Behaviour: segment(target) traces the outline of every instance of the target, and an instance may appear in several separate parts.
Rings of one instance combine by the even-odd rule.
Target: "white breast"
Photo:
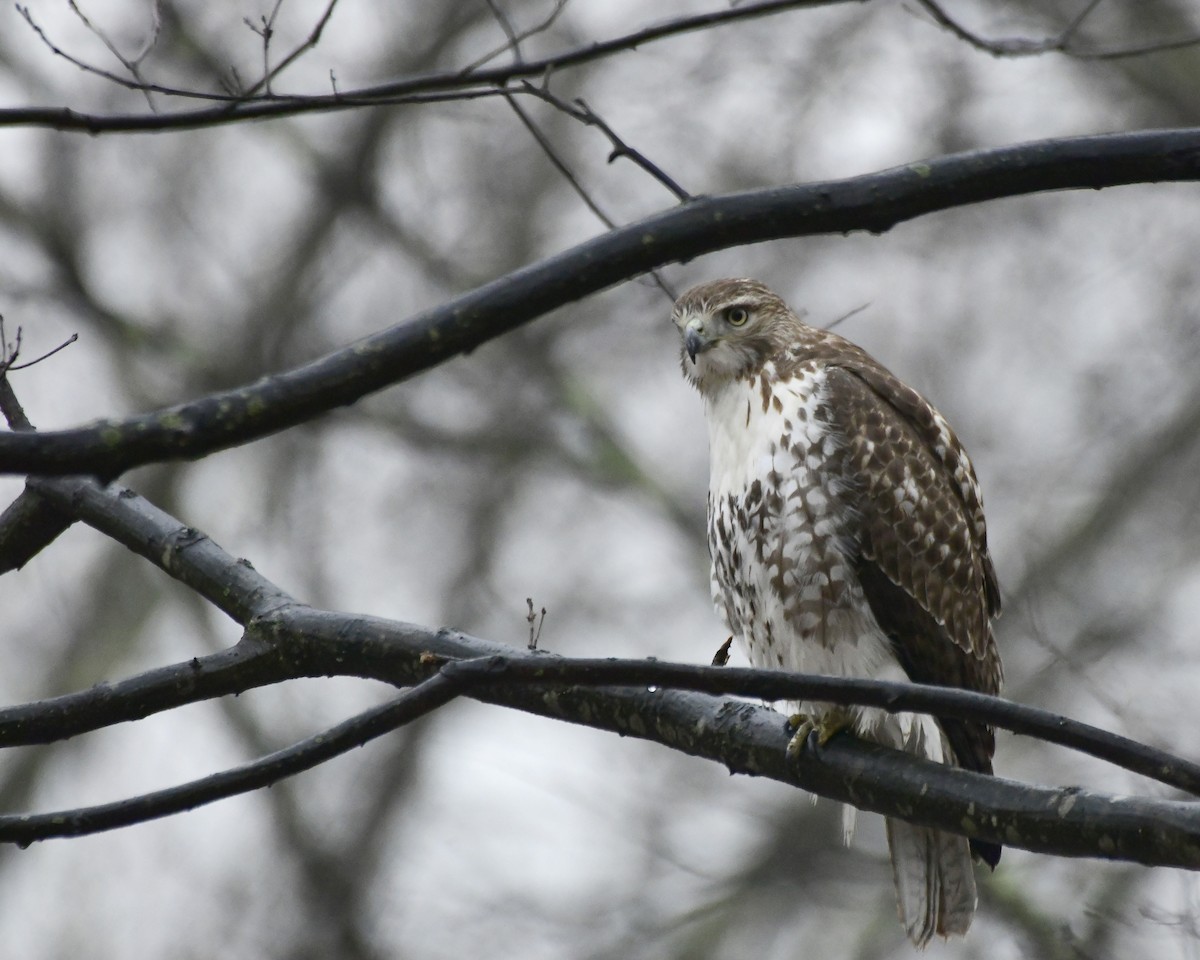
[[[704,398],[710,445],[710,492],[741,494],[756,479],[765,478],[772,469],[804,467],[804,463],[796,464],[790,452],[780,450],[780,440],[786,438],[808,450],[820,451],[821,443],[827,432],[816,420],[819,384],[817,373],[807,373],[776,385],[784,409],[769,403],[764,406],[760,379],[734,381],[715,394]],[[769,363],[763,375],[773,378],[774,369]]]
[[[823,401],[824,373],[818,366],[777,383],[765,402],[760,378],[733,382],[705,399],[710,445],[709,537],[714,605],[753,665],[815,674],[901,680],[905,675],[867,604],[849,561],[853,545],[844,504],[837,498],[845,480],[831,471],[830,461],[837,449],[837,439],[816,415]],[[860,713],[857,726],[875,733],[886,715],[875,710]],[[802,713],[821,713],[821,705],[799,704]],[[775,373],[769,366],[764,375],[773,383]]]

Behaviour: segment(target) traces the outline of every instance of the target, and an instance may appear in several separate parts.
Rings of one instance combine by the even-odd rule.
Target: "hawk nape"
[[[773,291],[751,279],[706,282],[682,295],[672,315],[683,341],[682,369],[703,397],[710,443],[708,533],[714,602],[721,617],[755,666],[826,675],[913,681],[998,694],[1003,674],[990,623],[1000,610],[999,588],[987,545],[981,494],[970,460],[942,414],[857,346],[834,334],[808,326]],[[914,944],[968,931],[977,904],[971,853],[995,867],[1001,847],[888,818],[886,826],[902,923]],[[825,737],[844,725],[861,737],[940,762],[991,774],[995,733],[983,723],[804,702],[797,707]]]

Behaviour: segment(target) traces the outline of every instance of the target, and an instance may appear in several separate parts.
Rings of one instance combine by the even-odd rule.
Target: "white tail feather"
[[[972,860],[968,839],[888,817],[886,825],[900,918],[911,941],[918,947],[924,947],[935,933],[941,936],[964,935],[970,927],[977,901]]]
[[[892,864],[900,918],[911,941],[918,947],[926,946],[934,934],[942,936],[965,935],[971,925],[977,901],[973,859],[967,838],[887,817],[885,822]],[[954,755],[940,730],[930,717],[901,714],[893,745],[907,752],[943,763]]]
[[[849,804],[843,804],[842,809],[842,827],[843,843],[848,847],[852,842],[856,826],[857,814],[857,808]]]

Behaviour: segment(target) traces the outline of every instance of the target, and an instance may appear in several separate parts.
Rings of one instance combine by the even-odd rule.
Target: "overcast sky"
[[[0,936],[10,957],[507,957],[537,958],[905,956],[879,818],[864,815],[852,849],[841,848],[836,806],[646,744],[462,702],[419,725],[268,791],[111,834],[0,852]],[[930,215],[882,234],[810,238],[732,249],[662,270],[673,289],[724,275],[764,279],[810,319],[858,341],[948,415],[977,464],[1007,610],[998,629],[1009,695],[1190,755],[1198,726],[1200,383],[1196,241],[1200,186],[1182,184],[1038,195]],[[78,333],[78,343],[12,381],[33,422],[42,430],[155,409],[291,367],[606,230],[502,98],[491,98],[153,134],[88,135],[0,126],[0,311],[31,357]],[[319,422],[196,463],[137,469],[123,480],[308,603],[525,642],[527,596],[548,610],[540,643],[558,654],[708,660],[725,635],[710,605],[703,533],[707,456],[700,400],[681,379],[668,295],[644,278],[593,297]],[[942,30],[914,3],[834,4],[679,36],[551,76],[552,91],[578,98],[694,195],[845,177],[946,154],[1043,138],[1197,123],[1196,50],[1124,60],[988,56]],[[76,526],[20,573],[0,577],[0,698],[20,703],[212,651],[237,640],[237,626],[94,531]],[[0,758],[3,811],[68,809],[181,782],[283,747],[386,697],[382,685],[322,679],[269,689]],[[1195,956],[1200,890],[1189,873],[1062,861],[1010,850],[982,893],[977,923],[966,943],[932,945],[929,957],[1053,955],[1074,943],[1089,956]],[[463,68],[506,42],[490,4],[340,2],[317,46],[274,82],[275,93],[328,92],[415,74]],[[159,38],[140,65],[145,79],[204,92],[261,75],[262,41],[252,30],[272,4],[165,2]],[[0,106],[64,106],[100,114],[185,110],[195,102],[125,89],[54,56],[12,6],[0,11]],[[598,208],[620,225],[671,207],[675,198],[591,129],[528,97],[519,101]],[[528,59],[722,4],[571,0],[553,25],[520,45]],[[1162,796],[1160,788],[1072,753],[1000,734],[996,772],[1011,778]],[[1110,1],[1082,26],[1084,50],[1189,35],[1200,28],[1187,4]],[[1042,38],[1064,28],[1080,5],[946,3],[964,23],[986,36]],[[129,75],[63,2],[44,0],[29,9],[50,40],[84,62]],[[82,9],[127,58],[147,45],[153,4],[94,0]],[[269,54],[274,63],[309,34],[325,3],[287,0]],[[501,3],[518,31],[545,20],[552,3]],[[6,503],[22,486],[0,478]]]

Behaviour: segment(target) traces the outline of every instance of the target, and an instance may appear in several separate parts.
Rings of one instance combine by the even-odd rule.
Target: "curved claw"
[[[800,755],[809,737],[814,731],[816,727],[812,718],[806,715],[797,713],[789,717],[788,722],[789,729],[794,728],[794,732],[786,748],[786,753],[789,758],[794,759]]]
[[[818,749],[824,746],[836,735],[853,727],[853,719],[848,710],[841,707],[836,707],[824,712],[820,717],[815,719],[803,714],[794,714],[788,720],[789,727],[795,727],[795,731],[786,748],[787,756],[793,759],[798,757],[811,737],[815,740],[814,747]]]

